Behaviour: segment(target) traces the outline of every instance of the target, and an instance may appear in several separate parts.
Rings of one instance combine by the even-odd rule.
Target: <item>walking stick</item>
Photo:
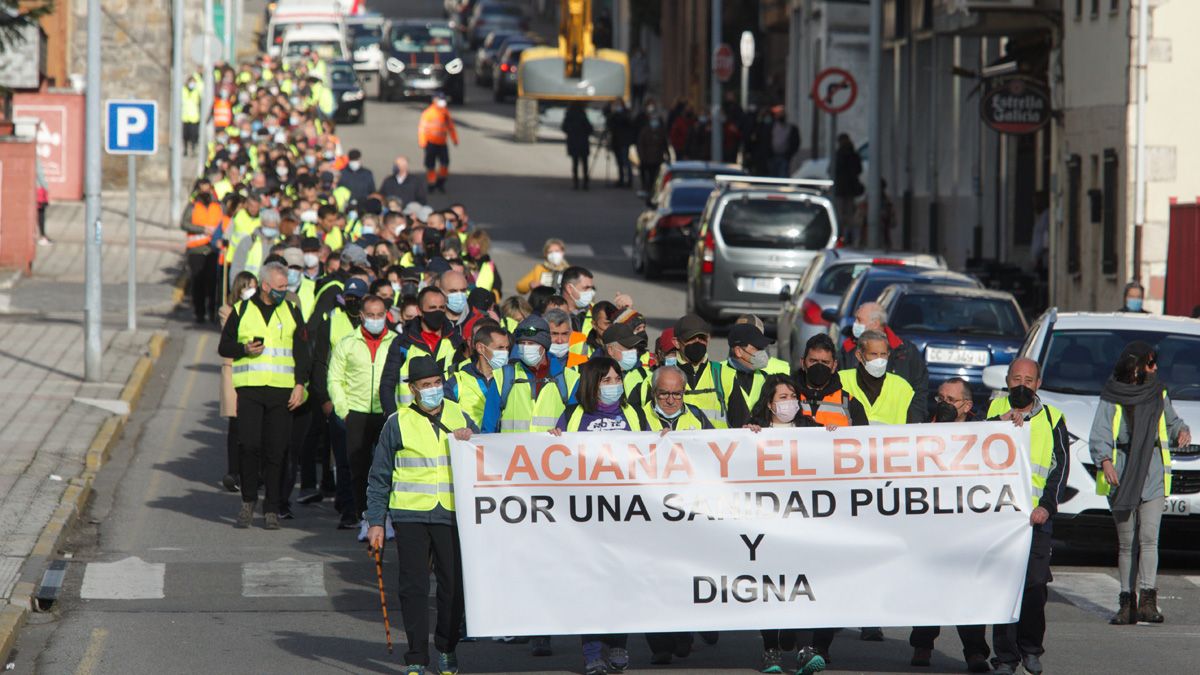
[[[389,654],[393,653],[390,634],[390,627],[386,605],[386,597],[383,580],[381,553],[382,547],[373,550],[375,559],[382,614],[385,628],[387,649]]]

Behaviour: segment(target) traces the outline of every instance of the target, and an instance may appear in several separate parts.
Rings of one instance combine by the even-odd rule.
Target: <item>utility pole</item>
[[[1149,0],[1139,0],[1138,7],[1136,58],[1135,146],[1135,178],[1134,230],[1133,249],[1133,279],[1141,282],[1142,237],[1146,211],[1146,178],[1145,111],[1147,95],[1147,51],[1149,35]]]
[[[713,161],[723,161],[720,114],[721,94],[719,81],[715,65],[715,56],[722,42],[722,0],[711,0],[711,29],[710,68],[711,112],[710,116],[711,132],[711,157]]]
[[[214,139],[211,124],[211,117],[215,95],[215,90],[213,74],[213,66],[212,43],[215,37],[214,32],[214,0],[204,0],[204,28],[202,36],[203,44],[202,72],[203,80],[203,88],[201,110],[201,135],[198,154],[201,166],[203,166],[207,153],[208,144]]]
[[[184,17],[183,0],[172,0],[172,48],[170,113],[169,134],[170,138],[169,189],[169,217],[172,221],[182,213],[181,191],[182,173],[182,153],[183,147],[181,112],[182,111],[183,63]]]
[[[87,63],[85,113],[85,227],[86,231],[85,254],[85,297],[84,326],[85,348],[85,380],[95,382],[103,379],[101,358],[102,298],[101,241],[102,237],[101,168],[102,164],[101,135],[102,64],[101,51],[101,0],[88,0],[86,23],[87,40],[86,55]]]
[[[868,136],[869,140],[868,181],[866,192],[868,203],[868,211],[866,227],[868,247],[874,249],[880,248],[882,244],[881,219],[882,194],[881,181],[881,121],[880,117],[882,53],[882,0],[870,0],[869,45],[869,69],[867,103],[868,107]],[[831,156],[835,155],[835,149],[831,147]]]

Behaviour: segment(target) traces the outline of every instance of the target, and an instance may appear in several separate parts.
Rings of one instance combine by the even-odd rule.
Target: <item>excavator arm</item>
[[[560,18],[558,47],[537,47],[524,50],[518,69],[518,97],[538,100],[563,101],[603,101],[629,98],[629,75],[628,56],[623,52],[610,49],[596,49],[593,41],[592,0],[560,0]]]

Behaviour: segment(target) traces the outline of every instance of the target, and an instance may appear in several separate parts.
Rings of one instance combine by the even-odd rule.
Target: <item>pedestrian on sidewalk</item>
[[[1101,393],[1089,439],[1093,464],[1101,468],[1097,481],[1097,494],[1108,497],[1118,536],[1118,568],[1121,587],[1118,612],[1109,621],[1116,625],[1128,625],[1140,622],[1161,623],[1164,619],[1157,606],[1158,541],[1165,499],[1171,493],[1170,450],[1173,439],[1179,448],[1191,443],[1190,429],[1176,413],[1163,384],[1157,377],[1157,352],[1150,344],[1136,340],[1125,347]]]
[[[213,236],[223,223],[223,210],[215,196],[212,183],[207,179],[202,178],[196,182],[194,198],[184,214],[181,229],[186,233],[187,263],[195,323],[203,323],[206,319],[215,322],[217,312],[218,270],[218,255]]]
[[[243,503],[235,521],[235,528],[248,528],[252,522],[260,481],[265,484],[266,496],[263,508],[266,529],[279,530],[279,490],[284,456],[291,434],[292,422],[289,412],[303,404],[311,363],[306,331],[298,308],[287,300],[287,268],[278,263],[266,263],[261,270],[258,295],[239,303],[225,324],[218,349],[220,356],[233,359],[232,378],[237,397],[238,432],[241,446],[240,477]]]

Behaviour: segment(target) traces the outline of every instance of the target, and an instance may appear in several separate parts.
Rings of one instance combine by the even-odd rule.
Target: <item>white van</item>
[[[276,59],[281,56],[285,33],[293,29],[327,27],[344,34],[345,27],[340,3],[336,0],[283,0],[277,6],[267,27],[266,36],[267,54]]]
[[[281,59],[283,63],[290,63],[301,59],[306,49],[316,53],[323,61],[348,60],[350,56],[343,32],[334,27],[319,25],[291,28],[285,33],[281,50]]]

